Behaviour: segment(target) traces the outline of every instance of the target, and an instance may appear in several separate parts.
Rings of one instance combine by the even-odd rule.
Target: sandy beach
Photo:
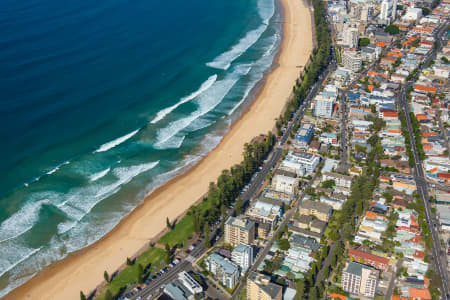
[[[103,273],[106,269],[110,274],[141,248],[153,237],[166,227],[166,216],[173,221],[185,211],[207,191],[209,182],[215,181],[222,171],[241,161],[243,145],[257,135],[267,132],[273,128],[276,116],[278,117],[290,94],[301,69],[297,67],[305,65],[313,48],[311,18],[309,10],[301,0],[281,0],[284,11],[283,38],[280,54],[277,59],[278,64],[266,78],[265,82],[258,96],[241,117],[237,120],[218,146],[194,167],[186,173],[176,178],[154,192],[113,230],[95,244],[51,266],[22,286],[11,292],[5,299],[31,299],[60,300],[79,299],[80,289],[87,293],[93,290],[103,279]]]

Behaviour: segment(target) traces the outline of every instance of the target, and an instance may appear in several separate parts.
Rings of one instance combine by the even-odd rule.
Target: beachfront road
[[[308,94],[303,102],[294,114],[293,121],[287,127],[283,135],[280,139],[279,143],[269,155],[269,159],[265,162],[260,171],[249,184],[249,188],[241,196],[243,202],[247,205],[250,200],[255,196],[266,179],[266,177],[275,166],[280,159],[284,150],[283,145],[287,142],[294,123],[302,120],[305,111],[310,105],[311,101],[318,91],[323,82],[327,77],[336,67],[335,60],[334,60],[320,76],[317,82],[311,88]],[[159,293],[164,286],[177,278],[177,274],[182,271],[189,271],[193,269],[189,258],[184,260],[166,272],[149,283],[149,285],[136,295],[131,298],[132,300],[143,299],[150,299]],[[268,243],[257,260],[252,269],[256,269],[266,255],[273,243],[273,237]],[[202,241],[194,249],[188,257],[198,258],[206,251]],[[288,221],[296,209],[291,209],[286,215],[280,227],[281,229]],[[213,234],[209,235],[213,238],[221,234],[217,225],[212,228]],[[231,298],[236,299],[239,294],[243,286],[240,284]],[[230,212],[234,214],[234,207]],[[311,184],[312,180],[308,183]]]

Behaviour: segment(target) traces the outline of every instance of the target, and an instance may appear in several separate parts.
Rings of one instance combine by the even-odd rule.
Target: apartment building
[[[300,208],[299,209],[299,213],[305,215],[310,215],[314,216],[318,219],[326,222],[328,221],[330,217],[332,212],[332,208],[330,205],[323,203],[315,201],[307,200],[303,200],[303,201]]]
[[[236,247],[240,244],[245,244],[250,245],[254,242],[255,234],[255,224],[253,221],[240,217],[235,218],[235,217],[230,216],[227,220],[225,224],[225,242],[229,244],[234,247]]]
[[[274,283],[270,282],[270,277],[254,272],[249,274],[247,281],[247,300],[282,300],[282,286],[278,285]]]
[[[300,176],[306,176],[310,175],[314,172],[321,160],[320,156],[310,153],[298,151],[289,151],[286,157],[282,162],[279,169],[293,172]]]
[[[276,191],[293,195],[296,193],[299,183],[299,179],[277,174],[277,175],[273,176],[272,183],[272,188]]]
[[[231,254],[231,258],[232,262],[233,262],[240,267],[242,276],[248,270],[253,263],[253,249],[250,245],[241,244],[235,248],[232,252]]]
[[[239,279],[239,273],[240,275],[239,269],[236,265],[220,255],[215,253],[213,253],[204,260],[206,264],[209,272],[211,272],[216,278],[219,281],[227,288],[232,289],[237,283]]]
[[[368,266],[354,262],[350,262],[343,271],[342,284],[343,290],[350,293],[350,294],[372,298],[374,298],[378,281],[379,272],[376,270]]]
[[[323,172],[322,177],[322,181],[333,180],[337,186],[345,187],[347,188],[351,188],[353,177],[351,176],[343,175],[338,173],[328,172]]]

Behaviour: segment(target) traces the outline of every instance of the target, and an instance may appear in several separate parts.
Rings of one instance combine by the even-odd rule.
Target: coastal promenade
[[[300,0],[282,0],[285,19],[283,25],[283,39],[279,55],[271,73],[267,75],[261,88],[253,102],[232,126],[219,145],[186,173],[174,179],[154,192],[136,209],[101,240],[86,248],[51,266],[23,285],[10,293],[4,299],[79,299],[79,290],[90,291],[102,280],[104,270],[112,273],[128,258],[166,227],[166,218],[175,219],[185,211],[207,191],[209,183],[217,178],[223,170],[241,161],[243,145],[259,134],[267,132],[273,128],[275,120],[279,115],[291,93],[294,84],[300,72],[297,66],[306,64],[313,47],[311,17],[309,9]]]

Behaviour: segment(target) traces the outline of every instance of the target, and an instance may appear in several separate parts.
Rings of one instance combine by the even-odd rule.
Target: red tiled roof
[[[450,179],[450,173],[438,173],[438,178],[440,178],[448,180]]]
[[[438,89],[434,87],[419,85],[415,85],[414,89],[427,92],[437,92]]]
[[[349,256],[354,256],[373,261],[378,263],[387,265],[389,263],[389,259],[368,253],[354,249],[350,248],[348,254],[349,252]]]
[[[412,255],[416,258],[418,258],[423,260],[425,256],[425,253],[422,251],[416,250],[414,254]]]
[[[397,112],[393,112],[387,111],[385,112],[383,112],[383,117],[398,117],[398,113]]]
[[[409,298],[411,299],[432,300],[431,295],[428,289],[424,289],[413,287],[409,287]]]

